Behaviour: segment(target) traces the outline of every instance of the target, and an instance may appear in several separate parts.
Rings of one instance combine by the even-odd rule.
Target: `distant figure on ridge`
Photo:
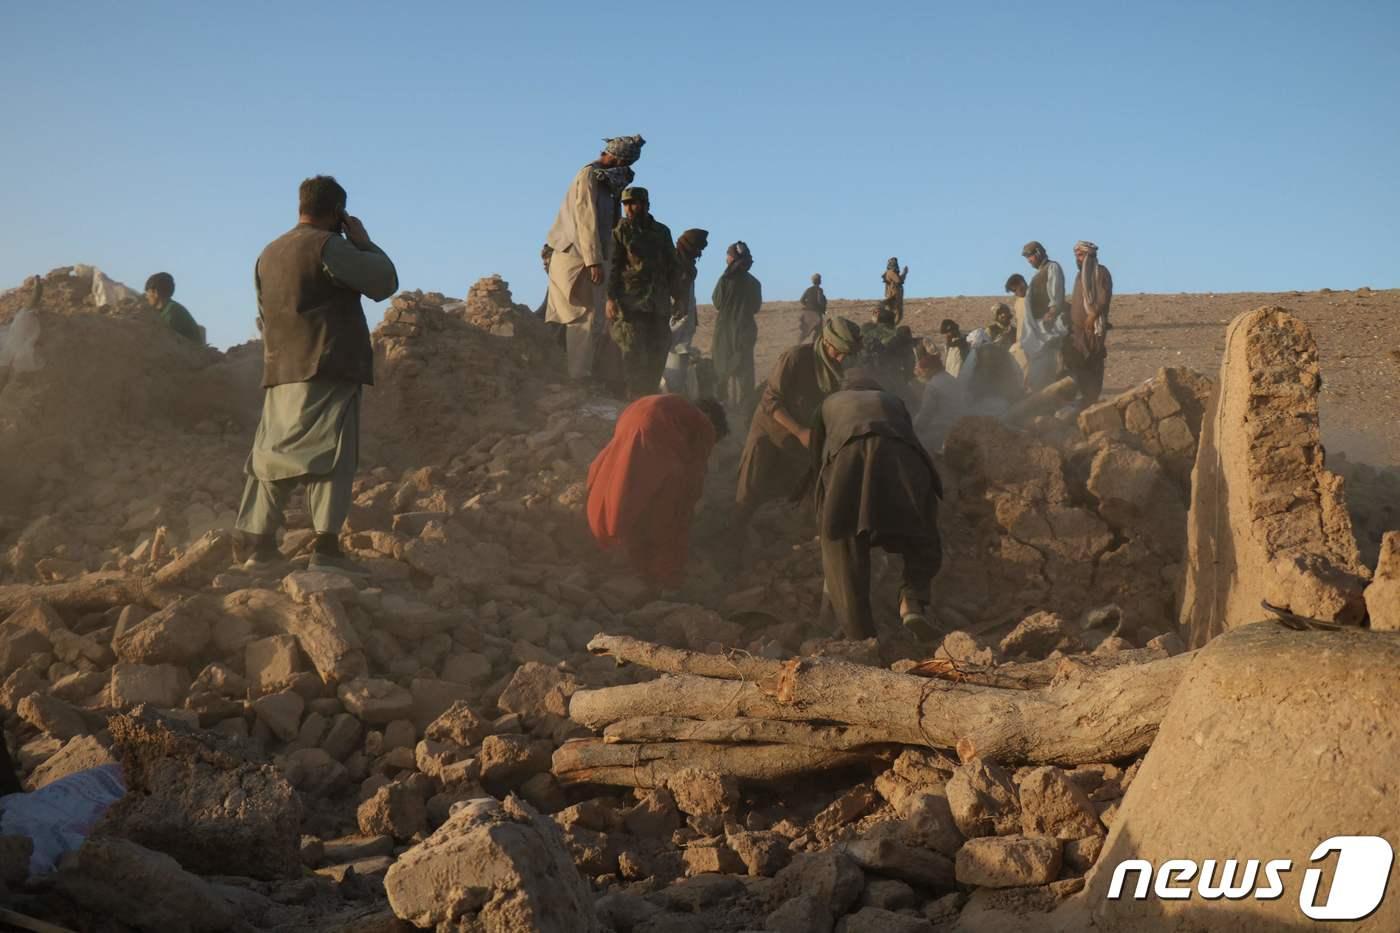
[[[727,267],[714,288],[712,302],[717,312],[712,351],[717,381],[717,395],[722,403],[737,405],[741,411],[747,411],[752,402],[756,386],[754,355],[758,334],[756,316],[762,305],[761,283],[750,273],[754,258],[749,248],[742,240],[729,246],[726,255]]]
[[[812,274],[810,287],[805,290],[800,299],[801,311],[799,326],[799,343],[805,343],[819,331],[827,311],[827,299],[821,286],[822,280],[820,273]]]
[[[641,187],[628,187],[620,197],[626,214],[614,227],[610,272],[608,276],[606,310],[613,340],[621,351],[628,400],[657,393],[671,345],[671,325],[678,258],[670,229],[651,216],[648,190]]]
[[[361,220],[346,213],[347,192],[332,176],[316,176],[300,183],[298,225],[266,246],[255,265],[255,283],[264,348],[263,409],[246,468],[247,480],[236,524],[235,556],[251,571],[272,569],[280,560],[275,536],[294,488],[301,482],[307,486],[307,505],[315,533],[310,567],[358,575],[366,572],[342,553],[338,539],[352,502],[352,486],[358,463],[359,419],[362,386],[373,384],[373,352],[361,295],[377,301],[389,298],[398,289],[397,271],[388,256],[372,242]]]
[[[906,264],[901,272],[897,257],[891,257],[887,262],[887,266],[882,276],[882,280],[884,284],[884,299],[889,302],[895,313],[895,324],[901,323],[904,315],[904,301],[905,283],[910,270]]]
[[[206,339],[204,330],[181,303],[174,301],[175,283],[172,274],[165,272],[159,272],[150,276],[145,283],[145,300],[156,311],[164,324],[181,336],[201,346],[205,345]]]
[[[545,244],[552,249],[548,265],[549,287],[546,321],[565,325],[565,343],[569,376],[576,381],[592,378],[594,358],[599,340],[604,339],[606,283],[612,247],[612,232],[620,214],[620,195],[636,176],[630,166],[638,160],[645,140],[638,135],[608,139],[598,159],[580,169],[569,186]]]
[[[697,299],[695,287],[698,274],[697,263],[708,244],[708,230],[693,228],[683,232],[676,240],[677,259],[673,289],[674,310],[671,320],[671,349],[667,359],[664,375],[666,392],[684,394],[688,391],[690,365],[693,354],[692,342],[698,325]]]
[[[1098,263],[1098,247],[1090,241],[1081,240],[1075,244],[1074,253],[1078,270],[1072,293],[1070,333],[1061,350],[1065,366],[1073,377],[1079,390],[1079,405],[1085,407],[1098,401],[1102,391],[1106,360],[1106,339],[1113,288],[1112,278],[1107,268]]]

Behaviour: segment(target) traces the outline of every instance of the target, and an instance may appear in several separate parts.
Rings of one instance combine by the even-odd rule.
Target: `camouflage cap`
[[[625,189],[621,196],[621,202],[626,203],[633,201],[639,201],[645,203],[649,203],[649,194],[646,188],[638,186],[632,186]]]

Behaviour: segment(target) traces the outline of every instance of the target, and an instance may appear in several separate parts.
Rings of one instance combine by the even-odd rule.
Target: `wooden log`
[[[159,607],[157,596],[148,579],[123,573],[103,572],[85,575],[75,580],[49,584],[9,584],[0,586],[0,617],[10,614],[31,600],[42,601],[57,610],[98,611],[122,605],[137,604]]]
[[[1009,423],[1019,423],[1037,415],[1053,412],[1073,400],[1077,392],[1077,387],[1072,377],[1066,376],[1035,393],[1013,404],[1003,416],[1003,420]]]
[[[632,663],[665,673],[688,674],[730,680],[755,680],[777,676],[783,662],[755,657],[746,652],[731,651],[725,654],[712,654],[664,646],[630,637],[600,633],[590,640],[586,648],[591,654],[611,656],[621,663]]]
[[[681,742],[646,744],[612,744],[600,739],[584,739],[567,742],[554,752],[552,771],[562,783],[591,783],[640,788],[658,787],[677,772],[690,768],[712,771],[747,782],[775,783],[818,772],[866,764],[872,760],[872,755],[777,744],[741,745],[719,745],[696,742]]]
[[[231,539],[226,532],[211,531],[189,547],[177,558],[150,575],[139,575],[122,572],[102,572],[86,574],[74,580],[48,584],[9,584],[0,586],[0,619],[32,600],[41,601],[60,611],[99,611],[123,605],[135,604],[160,609],[185,595],[186,591],[204,586],[231,558]]]
[[[1193,657],[1186,655],[1103,670],[1083,670],[1045,689],[1013,690],[918,677],[836,660],[800,659],[781,663],[746,658],[739,666],[752,678],[735,681],[681,674],[638,684],[577,692],[570,702],[570,717],[595,731],[620,720],[653,715],[700,719],[758,718],[792,722],[827,722],[874,728],[889,742],[949,748],[1002,761],[1069,765],[1122,759],[1147,751],[1168,702]],[[729,661],[656,647],[645,653],[652,663],[699,670]],[[643,656],[635,644],[616,644],[611,647],[632,658]]]
[[[745,718],[714,720],[702,720],[662,716],[650,716],[623,720],[608,725],[603,731],[603,738],[606,743],[674,741],[701,742],[724,744],[777,744],[845,751],[889,744],[881,730],[840,724],[824,725]]]

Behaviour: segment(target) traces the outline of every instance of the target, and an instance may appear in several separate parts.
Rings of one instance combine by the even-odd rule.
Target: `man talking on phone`
[[[282,562],[275,541],[288,500],[298,483],[306,485],[308,509],[315,533],[310,568],[363,576],[366,572],[342,553],[338,538],[351,504],[352,485],[358,462],[359,415],[362,386],[373,384],[373,352],[361,297],[384,301],[399,288],[394,263],[370,239],[361,220],[346,213],[347,192],[332,176],[316,176],[300,183],[298,225],[266,246],[255,264],[255,283],[264,348],[263,409],[246,469],[247,479],[236,525],[236,556],[250,572],[274,570]]]

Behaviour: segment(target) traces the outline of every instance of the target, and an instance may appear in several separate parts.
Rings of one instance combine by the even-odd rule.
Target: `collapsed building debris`
[[[1202,572],[1186,546],[1197,440],[1241,433],[1210,405],[1211,381],[1175,368],[1073,417],[1032,405],[1019,428],[972,418],[955,428],[940,462],[948,492],[940,518],[947,553],[934,608],[950,632],[936,652],[890,632],[879,643],[834,641],[817,620],[821,559],[802,519],[775,509],[758,518],[753,556],[736,579],[717,567],[728,542],[705,527],[726,508],[736,443],[721,448],[703,506],[688,584],[662,598],[592,546],[582,516],[587,466],[607,439],[618,408],[551,380],[558,350],[548,332],[493,276],[474,285],[463,302],[419,291],[399,294],[374,337],[378,383],[366,396],[362,469],[343,545],[371,570],[366,581],[303,570],[312,531],[295,503],[280,545],[291,572],[265,577],[230,567],[228,525],[256,412],[258,347],[198,351],[96,304],[68,270],[44,278],[39,350],[89,368],[103,397],[86,398],[51,367],[15,374],[0,386],[0,442],[37,443],[35,459],[3,464],[24,490],[0,503],[0,698],[28,787],[116,760],[124,763],[130,790],[55,881],[15,880],[16,909],[79,929],[99,915],[127,928],[329,930],[475,929],[974,930],[996,923],[1033,930],[1136,838],[1130,827],[1110,836],[1164,737],[1201,662],[1185,648],[1174,599],[1182,579]],[[1266,704],[1239,708],[1214,699],[1212,729],[1274,730]],[[1393,535],[1368,593],[1372,627],[1382,627],[1396,559]],[[1183,769],[1198,752],[1177,728],[1168,755]],[[1316,758],[1294,764],[1298,781],[1333,779]],[[181,908],[158,913],[140,900],[164,886]],[[58,432],[22,416],[40,410],[75,420]],[[893,601],[892,573],[877,563],[882,599]],[[1241,631],[1204,648],[1222,658]]]

